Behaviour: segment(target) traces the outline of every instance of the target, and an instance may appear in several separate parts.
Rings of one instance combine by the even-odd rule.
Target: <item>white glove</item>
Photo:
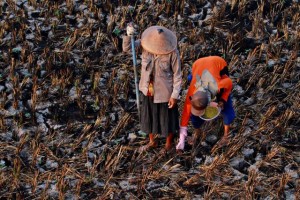
[[[180,134],[179,141],[176,147],[176,149],[178,149],[183,150],[184,148],[185,143],[185,139],[187,136],[187,127],[180,127]]]
[[[135,34],[135,30],[134,25],[133,23],[129,23],[127,26],[126,31],[127,31],[127,35],[129,36],[133,36]]]

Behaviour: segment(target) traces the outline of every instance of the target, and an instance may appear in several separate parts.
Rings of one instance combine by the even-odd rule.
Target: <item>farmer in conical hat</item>
[[[218,106],[222,110],[221,113],[223,117],[224,129],[224,135],[217,145],[223,145],[227,144],[229,135],[229,129],[231,123],[235,117],[235,113],[232,104],[231,94],[232,86],[232,81],[229,77],[228,67],[226,62],[223,58],[216,56],[209,56],[198,59],[194,62],[192,68],[192,73],[191,82],[187,93],[180,124],[180,135],[179,141],[176,147],[177,152],[181,152],[184,148],[185,143],[185,139],[187,136],[187,127],[190,119],[192,124],[195,129],[193,137],[193,143],[200,135],[200,127],[205,121],[199,117],[204,115],[206,107],[209,105],[212,99],[216,99]],[[204,136],[202,132],[202,140]]]
[[[150,147],[157,147],[158,144],[156,138],[158,134],[166,138],[165,149],[170,150],[174,135],[179,131],[179,115],[177,101],[181,89],[182,77],[180,58],[179,52],[177,48],[177,39],[175,34],[170,30],[161,26],[151,26],[143,32],[140,40],[135,41],[135,46],[141,48],[142,52],[142,58],[141,75],[139,83],[139,90],[141,93],[140,99],[141,103],[140,112],[140,120],[141,130],[149,135],[149,144],[145,146],[147,150]],[[123,36],[123,52],[130,52],[130,37],[135,33],[134,25],[130,24],[127,27],[127,36]]]

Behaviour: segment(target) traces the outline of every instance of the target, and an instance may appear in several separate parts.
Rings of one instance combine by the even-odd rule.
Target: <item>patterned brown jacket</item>
[[[168,102],[170,98],[178,99],[181,88],[182,80],[182,76],[180,58],[179,51],[176,49],[170,53],[165,55],[156,55],[149,52],[142,48],[140,40],[135,41],[135,48],[141,48],[142,52],[142,56],[141,77],[139,83],[139,90],[145,95],[147,95],[150,78],[151,74],[153,74],[154,80],[153,86],[154,90],[154,103],[163,103]],[[131,52],[131,40],[130,36],[123,36],[123,52]]]

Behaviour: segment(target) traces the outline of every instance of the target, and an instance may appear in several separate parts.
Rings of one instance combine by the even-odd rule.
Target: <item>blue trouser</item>
[[[231,95],[230,95],[227,101],[224,105],[224,109],[221,112],[221,114],[223,118],[224,125],[228,125],[234,120],[235,116],[235,112],[233,108]],[[203,121],[200,117],[192,115],[191,115],[190,119],[191,119],[192,124],[196,129],[201,127],[200,126],[206,121],[204,119]]]

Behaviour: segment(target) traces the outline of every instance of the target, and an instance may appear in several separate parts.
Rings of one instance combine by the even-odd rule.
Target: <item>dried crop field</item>
[[[300,145],[299,140],[300,42],[300,4],[298,0],[180,0],[143,0],[137,1],[117,0],[0,0],[0,199],[291,199],[300,199]],[[177,156],[174,149],[167,155],[158,154],[163,144],[156,150],[139,153],[138,148],[148,142],[146,136],[140,132],[135,101],[134,75],[131,56],[122,52],[122,38],[126,25],[131,20],[139,26],[138,36],[150,25],[162,25],[176,32],[182,65],[184,82],[179,104],[181,108],[187,88],[186,80],[192,64],[197,58],[210,55],[219,55],[227,60],[234,85],[233,94],[234,106],[237,116],[232,126],[230,144],[220,149],[214,145],[223,134],[222,122],[220,118],[203,126],[206,136],[203,141],[193,146],[188,145],[184,154]],[[189,133],[194,130],[189,126]],[[138,56],[138,67],[141,60]]]

